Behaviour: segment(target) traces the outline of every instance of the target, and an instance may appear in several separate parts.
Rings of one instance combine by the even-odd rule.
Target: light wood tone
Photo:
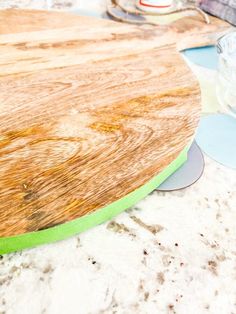
[[[157,28],[131,26],[103,20],[58,13],[12,10],[0,11],[0,203],[0,236],[10,236],[43,229],[66,222],[92,212],[117,200],[138,188],[157,175],[175,159],[192,138],[199,119],[200,109],[200,93],[197,81],[176,49],[176,42],[181,45],[181,40],[198,33],[205,38],[211,33],[225,29],[226,25],[215,20],[210,26],[195,18],[188,18],[176,22],[169,26],[161,26]]]

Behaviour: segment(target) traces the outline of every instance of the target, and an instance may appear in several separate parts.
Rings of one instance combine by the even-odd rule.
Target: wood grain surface
[[[0,12],[0,236],[5,237],[48,228],[77,218],[110,204],[145,184],[169,165],[190,142],[194,134],[200,116],[200,93],[198,83],[178,52],[176,43],[182,48],[197,37],[210,40],[212,34],[226,29],[228,25],[212,18],[212,25],[207,25],[195,17],[182,19],[168,26],[152,27],[137,27],[94,18],[75,16],[66,13],[20,10],[6,10]]]

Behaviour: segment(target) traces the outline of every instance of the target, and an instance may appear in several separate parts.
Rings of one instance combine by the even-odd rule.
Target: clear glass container
[[[225,112],[236,118],[236,32],[232,32],[225,35],[218,40],[217,46],[217,50],[219,57],[219,62],[217,84],[216,89],[217,97],[224,112]]]

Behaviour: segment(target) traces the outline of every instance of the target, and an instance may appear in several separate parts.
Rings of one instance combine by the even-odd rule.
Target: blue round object
[[[196,141],[200,148],[210,157],[223,165],[231,168],[236,169],[236,119],[228,115],[224,114],[212,114],[202,118],[199,125],[196,136]]]
[[[217,69],[218,61],[218,57],[217,53],[216,48],[215,46],[205,46],[207,47],[194,48],[183,51],[183,54],[192,62],[203,67],[205,67],[209,69],[215,70]]]

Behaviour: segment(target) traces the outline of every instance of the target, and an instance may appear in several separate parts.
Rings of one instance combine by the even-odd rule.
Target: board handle
[[[233,29],[232,25],[224,21],[209,15],[209,22],[208,24],[203,21],[196,16],[185,16],[175,21],[167,26],[169,32],[173,33],[173,37],[176,38],[176,47],[178,51],[181,51],[187,49],[200,47],[214,45],[216,44],[218,38]]]
[[[178,51],[182,51],[187,49],[204,47],[209,46],[215,46],[217,42],[218,39],[227,33],[231,31],[232,31],[233,28],[229,28],[226,30],[222,30],[217,32],[197,34],[191,35],[181,39],[177,44],[177,49]]]

